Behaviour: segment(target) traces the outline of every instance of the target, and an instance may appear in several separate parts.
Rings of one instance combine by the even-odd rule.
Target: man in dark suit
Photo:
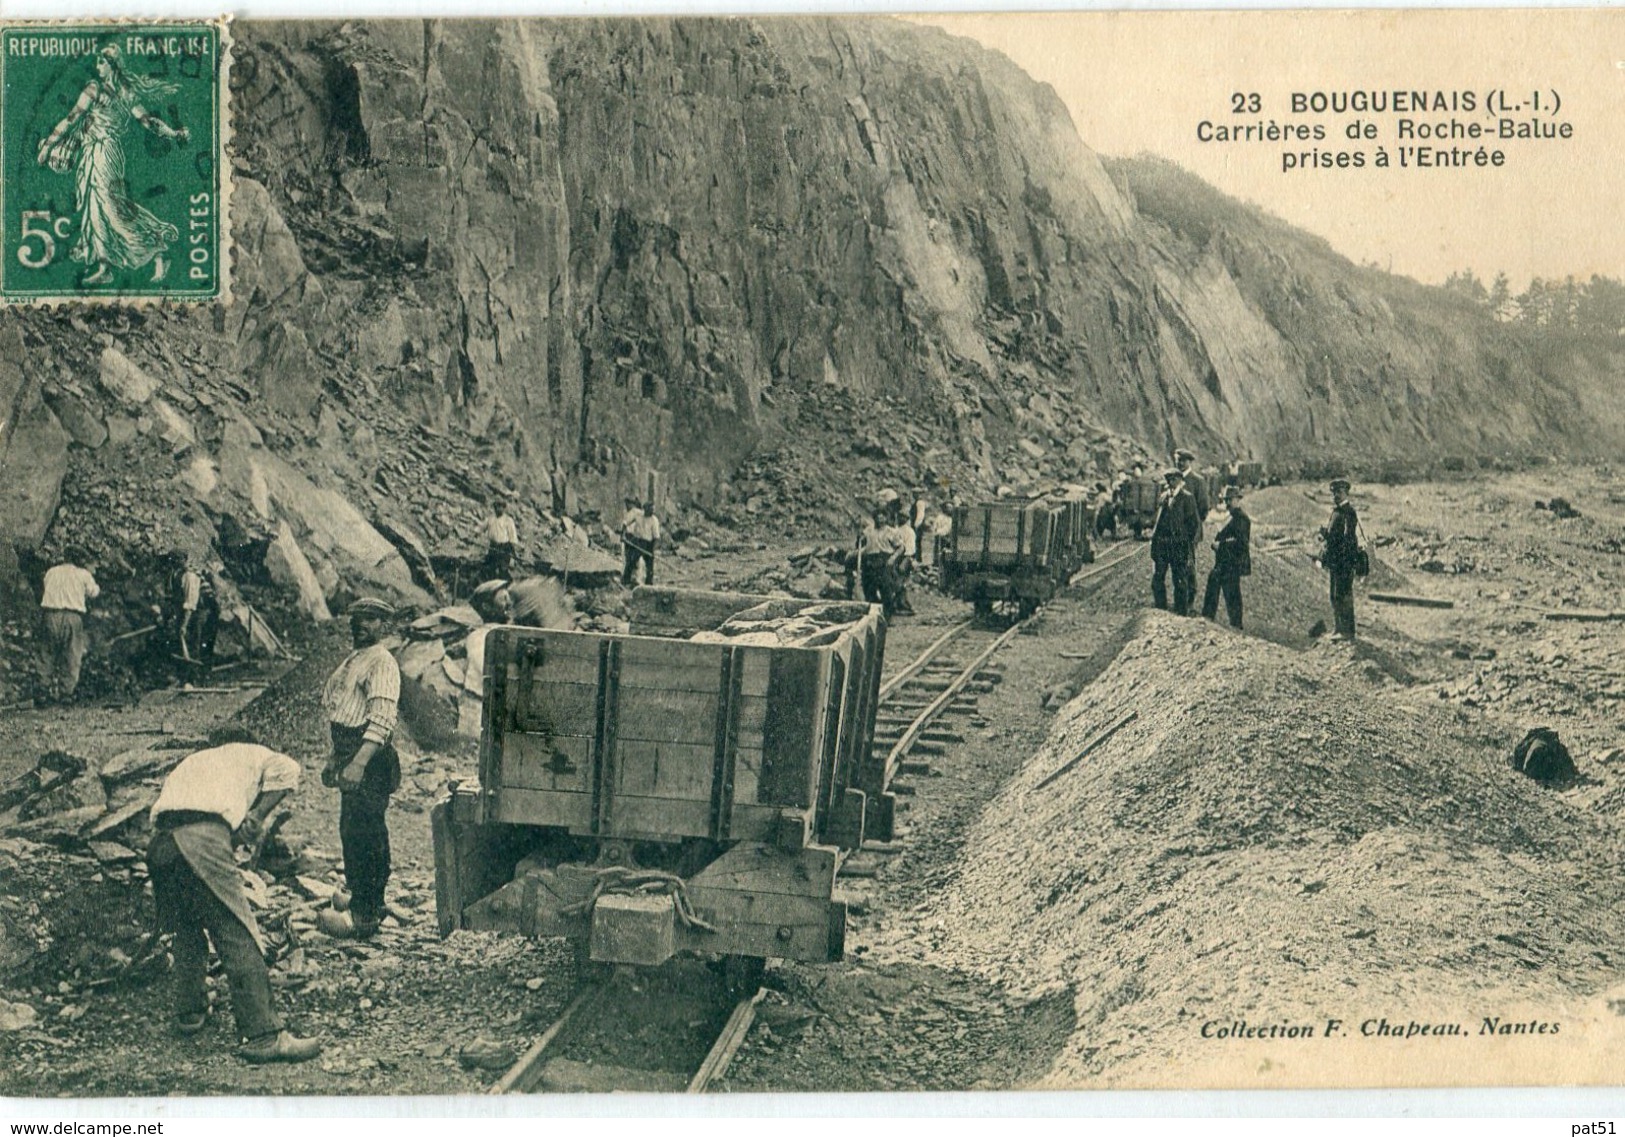
[[[1359,551],[1357,514],[1349,499],[1350,485],[1348,480],[1340,478],[1329,483],[1334,505],[1329,525],[1321,530],[1324,546],[1321,562],[1330,575],[1330,599],[1334,615],[1335,627],[1334,639],[1351,642],[1356,638],[1353,587]]]
[[[1169,607],[1166,578],[1171,572],[1174,586],[1173,611],[1180,616],[1189,615],[1194,591],[1194,579],[1190,571],[1190,560],[1200,524],[1196,501],[1183,484],[1183,475],[1176,469],[1169,469],[1164,475],[1166,488],[1160,498],[1151,539],[1151,552],[1154,566],[1152,585],[1153,599],[1156,607],[1165,609]]]
[[[1198,559],[1197,552],[1203,536],[1205,522],[1214,504],[1207,480],[1195,467],[1196,454],[1189,449],[1181,448],[1174,452],[1175,465],[1182,475],[1185,488],[1191,495],[1195,503],[1197,522],[1191,534],[1191,553],[1185,567],[1188,590],[1194,603]]]
[[[1238,629],[1242,628],[1242,609],[1241,576],[1250,575],[1250,518],[1241,506],[1242,490],[1233,484],[1224,490],[1223,499],[1228,511],[1228,520],[1218,533],[1213,543],[1215,562],[1207,577],[1202,613],[1209,620],[1216,619],[1219,595],[1223,594],[1227,618],[1231,626]]]

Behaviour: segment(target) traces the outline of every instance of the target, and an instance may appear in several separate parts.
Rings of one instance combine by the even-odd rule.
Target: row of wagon
[[[654,965],[685,951],[714,955],[735,971],[772,957],[824,963],[843,958],[846,911],[834,895],[841,859],[868,839],[890,840],[894,802],[873,743],[887,628],[879,607],[849,602],[822,602],[646,587],[634,591],[626,634],[498,627],[486,639],[486,680],[478,781],[453,786],[432,811],[438,920],[442,934],[463,929],[570,938],[582,963]],[[1037,501],[1004,501],[958,508],[936,551],[942,588],[984,613],[1030,614],[1092,558],[1092,511],[1082,494]]]

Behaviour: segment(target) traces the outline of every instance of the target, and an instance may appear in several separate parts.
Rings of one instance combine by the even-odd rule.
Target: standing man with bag
[[[1320,563],[1330,573],[1330,598],[1335,624],[1334,640],[1351,643],[1357,638],[1353,597],[1353,582],[1365,554],[1359,543],[1357,514],[1349,499],[1350,481],[1339,477],[1330,482],[1333,507],[1329,525],[1319,531],[1325,544]]]
[[[401,783],[400,761],[391,741],[396,726],[400,688],[400,669],[383,641],[396,610],[382,599],[362,598],[348,608],[355,649],[331,675],[324,689],[323,702],[329,721],[333,753],[322,773],[323,784],[339,788],[341,795],[340,832],[346,879],[352,894],[350,908],[355,938],[366,939],[376,934],[385,911],[385,891],[392,867],[386,817],[389,799]]]
[[[1228,622],[1236,629],[1242,629],[1242,607],[1241,578],[1251,573],[1250,554],[1250,518],[1240,505],[1243,494],[1239,486],[1231,485],[1224,490],[1223,499],[1230,515],[1213,542],[1215,562],[1207,577],[1202,613],[1205,619],[1216,619],[1219,597],[1222,591]]]

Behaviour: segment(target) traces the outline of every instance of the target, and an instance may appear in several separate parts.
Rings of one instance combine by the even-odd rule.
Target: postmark
[[[228,217],[230,170],[224,149],[228,133],[229,38],[224,20],[207,21],[8,23],[0,26],[0,301],[11,304],[70,302],[137,304],[163,301],[224,302],[229,298],[230,235]]]

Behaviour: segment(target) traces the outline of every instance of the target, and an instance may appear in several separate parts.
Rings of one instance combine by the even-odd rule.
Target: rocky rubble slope
[[[89,544],[124,582],[150,581],[157,550],[228,554],[240,584],[259,579],[312,619],[365,588],[419,604],[478,555],[477,524],[491,493],[513,493],[525,551],[584,526],[603,540],[627,493],[656,497],[675,537],[729,530],[835,539],[860,495],[888,482],[945,497],[1092,477],[1177,443],[1274,459],[1409,460],[1447,445],[1466,451],[1601,447],[1622,436],[1619,414],[1594,398],[1620,370],[1606,349],[1544,358],[1421,288],[1356,269],[1297,235],[1190,184],[1106,165],[1083,144],[1058,98],[999,55],[938,31],[884,19],[244,22],[233,67],[235,302],[224,310],[7,311],[0,323],[0,468],[15,491],[0,502],[0,582],[8,612],[26,611],[41,565],[75,541]],[[1449,420],[1427,407],[1495,406],[1493,421]]]
[[[1203,1022],[1308,1022],[1440,1016],[1479,1032],[1480,1017],[1527,1006],[1568,1007],[1614,982],[1613,933],[1625,908],[1625,892],[1604,868],[1620,839],[1613,821],[1509,771],[1505,757],[1517,736],[1469,712],[1403,708],[1378,692],[1382,677],[1340,648],[1297,653],[1198,622],[1147,612],[1113,664],[1062,713],[1048,742],[989,806],[971,831],[959,872],[942,894],[925,898],[907,918],[920,950],[1020,992],[1072,987],[1079,1026],[1044,1081],[1054,1085],[1253,1084],[1261,1058],[1284,1064],[1293,1082],[1345,1081],[1334,1063],[1279,1042],[1238,1052],[1201,1038]],[[1488,1067],[1452,1065],[1413,1051],[1389,1076],[1404,1081],[1470,1081]],[[1039,783],[1136,708],[1139,715],[1047,787]],[[1379,1062],[1369,1049],[1354,1060]]]

